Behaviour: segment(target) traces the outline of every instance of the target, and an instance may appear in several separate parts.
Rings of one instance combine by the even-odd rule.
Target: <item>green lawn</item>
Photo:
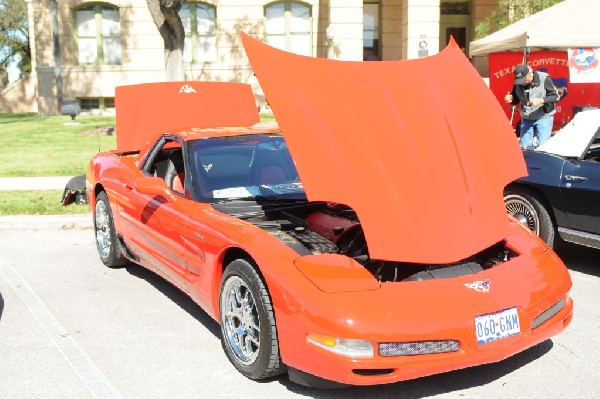
[[[36,190],[34,191],[0,191],[0,216],[30,214],[28,215],[47,214],[90,214],[90,209],[89,205],[82,205],[72,204],[64,206],[60,202],[63,194],[63,190]]]
[[[84,174],[91,159],[97,152],[116,148],[115,136],[91,134],[95,129],[115,126],[115,117],[81,116],[76,117],[78,125],[66,124],[72,120],[67,116],[49,116],[41,117],[34,114],[0,114],[0,177],[47,176],[74,176]],[[0,215],[37,214],[56,214],[89,213],[89,207],[75,204],[64,206],[60,203],[63,192],[54,190],[39,191],[0,191]],[[261,114],[261,121],[274,121],[273,114]]]
[[[74,176],[84,174],[91,158],[99,151],[110,150],[116,147],[115,136],[90,134],[94,129],[115,126],[115,117],[85,116],[80,116],[76,118],[80,125],[69,125],[70,117],[66,116],[51,116],[41,117],[34,114],[0,114],[0,177],[33,176]],[[274,121],[272,114],[261,114],[261,121]]]
[[[34,114],[10,114],[0,116],[0,166],[0,176],[6,177],[15,176],[72,176],[84,174],[92,156],[100,150],[106,150],[115,148],[115,136],[85,134],[92,129],[115,126],[115,117],[83,116],[77,116],[78,125],[69,125],[64,123],[71,121],[69,116],[53,116],[41,117]]]

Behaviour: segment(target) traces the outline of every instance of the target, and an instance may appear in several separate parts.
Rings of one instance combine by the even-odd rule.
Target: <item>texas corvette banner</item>
[[[535,70],[546,72],[550,75],[561,96],[560,100],[556,105],[556,114],[554,118],[554,130],[558,130],[571,121],[576,113],[589,106],[600,107],[600,84],[592,82],[572,80],[583,77],[575,74],[569,66],[569,60],[570,56],[567,51],[532,51],[529,55],[527,64]],[[513,127],[521,121],[518,112],[513,113],[510,105],[505,103],[503,99],[507,92],[511,90],[514,83],[513,71],[515,66],[523,62],[523,54],[519,52],[508,52],[492,53],[489,57],[489,82],[490,88],[505,112],[509,120],[513,117]]]
[[[568,61],[570,73],[570,83],[600,83],[600,69],[599,62],[600,48],[568,48]]]

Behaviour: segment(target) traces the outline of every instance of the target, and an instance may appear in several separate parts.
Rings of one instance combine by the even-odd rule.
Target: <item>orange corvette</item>
[[[563,263],[547,245],[505,212],[502,192],[507,183],[526,174],[523,158],[502,109],[455,44],[427,59],[387,62],[345,62],[304,57],[282,52],[244,35],[245,50],[280,125],[260,123],[250,86],[237,83],[176,82],[117,87],[117,149],[96,155],[89,167],[86,187],[93,213],[97,246],[102,261],[111,268],[133,261],[161,275],[186,293],[220,323],[226,355],[240,372],[251,379],[265,379],[288,371],[291,381],[312,386],[383,384],[498,361],[552,337],[566,328],[572,319],[571,280]]]

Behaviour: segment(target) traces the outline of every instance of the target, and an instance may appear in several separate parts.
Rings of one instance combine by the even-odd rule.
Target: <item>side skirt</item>
[[[565,228],[559,227],[558,232],[561,238],[565,241],[597,249],[600,249],[600,235],[593,234]]]
[[[126,244],[124,240],[123,236],[122,236],[118,234],[117,238],[119,241],[120,247],[123,254],[126,258],[136,263],[138,263],[140,260],[138,256],[134,254]]]

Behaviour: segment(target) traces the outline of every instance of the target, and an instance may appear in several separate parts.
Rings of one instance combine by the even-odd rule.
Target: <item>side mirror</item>
[[[175,200],[175,196],[171,190],[167,186],[165,182],[162,178],[156,177],[143,177],[135,181],[134,185],[134,189],[140,193],[145,194],[163,197],[171,201]]]

